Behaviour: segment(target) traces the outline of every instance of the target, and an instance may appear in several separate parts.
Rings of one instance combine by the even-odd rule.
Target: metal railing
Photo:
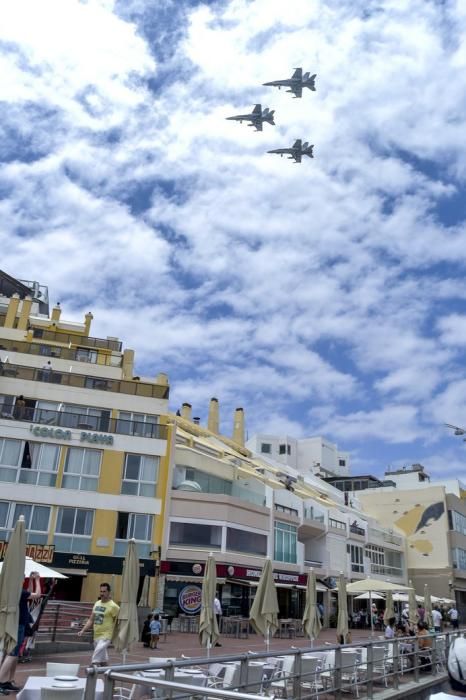
[[[29,422],[42,425],[59,427],[69,429],[78,429],[84,431],[100,432],[161,439],[167,439],[167,427],[161,424],[115,418],[107,416],[99,416],[70,412],[28,407],[17,407],[13,405],[8,405],[8,411],[5,411],[5,405],[0,413],[0,417],[20,421]]]
[[[155,384],[131,380],[118,380],[67,372],[62,372],[47,368],[37,369],[9,363],[3,363],[2,376],[31,381],[39,381],[79,388],[84,388],[139,396],[152,398],[169,399],[169,387],[165,385]]]
[[[361,690],[369,699],[390,688],[393,695],[403,692],[403,687],[410,693],[446,680],[446,661],[451,639],[464,634],[463,630],[439,634],[432,634],[421,637],[398,638],[391,640],[375,639],[361,643],[285,649],[279,651],[193,658],[189,658],[106,668],[87,668],[87,680],[84,700],[94,698],[98,676],[102,675],[104,682],[104,700],[110,700],[114,695],[116,681],[134,686],[144,686],[155,689],[158,698],[190,698],[218,697],[251,698],[259,695],[273,697],[275,693],[298,700],[308,699],[330,694],[339,700],[344,692],[351,691],[358,697]],[[220,669],[233,665],[237,664],[232,683],[227,683]],[[189,678],[189,668],[203,671],[201,685],[194,685]],[[157,670],[164,671],[164,677],[143,677],[137,673]],[[176,671],[187,674],[185,685],[181,674],[176,678]],[[423,648],[426,643],[431,647]]]
[[[86,347],[108,349],[120,352],[122,348],[122,342],[114,339],[103,339],[81,335],[60,332],[56,332],[38,328],[33,328],[33,337],[45,340],[68,344],[81,345]]]
[[[349,528],[351,533],[354,534],[364,537],[365,535],[365,530],[357,525],[351,523]]]
[[[122,359],[120,355],[98,354],[97,350],[77,349],[73,349],[61,346],[45,345],[23,341],[19,341],[6,339],[1,339],[0,350],[22,353],[30,355],[41,356],[45,358],[58,358],[72,361],[76,361],[115,367],[119,368],[122,364]]]

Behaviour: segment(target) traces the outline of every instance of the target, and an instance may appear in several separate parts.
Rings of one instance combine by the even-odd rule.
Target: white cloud
[[[161,3],[61,0],[19,0],[0,7],[0,147],[6,162],[0,167],[2,268],[14,275],[39,279],[75,318],[93,307],[96,335],[119,335],[137,351],[138,373],[169,371],[174,404],[188,399],[206,407],[209,396],[217,395],[229,416],[237,404],[246,407],[249,431],[285,427],[287,432],[327,431],[343,448],[346,439],[362,465],[370,463],[377,448],[396,460],[418,449],[420,462],[443,437],[438,425],[465,410],[461,397],[464,312],[465,218],[457,204],[465,185],[466,58],[464,8],[419,0],[383,0],[379,3],[295,0],[292,8],[279,0],[233,0],[197,6],[167,0]],[[284,91],[261,86],[267,80],[287,76],[298,65],[317,74],[317,92],[295,101]],[[265,125],[263,134],[224,118],[258,102],[276,109],[276,128]],[[312,140],[316,157],[298,165],[265,152],[300,137]],[[457,221],[442,221],[442,209],[458,206]]]

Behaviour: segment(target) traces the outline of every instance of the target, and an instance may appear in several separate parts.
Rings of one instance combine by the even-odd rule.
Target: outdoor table
[[[30,676],[27,680],[22,690],[15,696],[20,700],[41,700],[41,688],[50,688],[59,684],[57,680],[50,676]],[[97,682],[95,696],[96,700],[102,700],[104,687],[102,679],[98,679]],[[73,685],[84,690],[86,683],[86,678],[79,678]],[[64,683],[62,687],[66,687]]]

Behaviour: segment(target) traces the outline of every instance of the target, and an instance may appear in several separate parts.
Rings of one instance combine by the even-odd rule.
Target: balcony
[[[33,328],[33,337],[49,341],[65,344],[81,345],[87,347],[111,350],[121,352],[122,346],[122,342],[117,340],[109,339],[102,339],[93,337],[50,331],[39,328]]]
[[[29,381],[39,381],[76,388],[81,388],[112,392],[159,399],[169,399],[169,388],[165,385],[151,384],[138,381],[118,380],[89,376],[67,372],[66,373],[53,370],[32,368],[8,363],[4,363],[2,372],[3,376]],[[21,393],[26,393],[24,388]]]
[[[119,356],[102,354],[98,355],[97,349],[88,351],[82,348],[74,349],[66,348],[61,346],[45,345],[41,345],[38,343],[31,343],[23,341],[16,341],[5,339],[1,340],[0,350],[15,352],[44,357],[64,359],[76,362],[85,362],[95,364],[100,364],[113,367],[121,367],[123,359]]]
[[[12,411],[0,413],[0,418],[70,429],[77,429],[85,431],[110,433],[167,440],[167,427],[163,425],[144,422],[110,418],[105,415],[99,416],[77,413],[25,407],[12,407]]]
[[[371,563],[370,568],[371,566],[371,573],[374,574],[386,576],[403,577],[404,573],[403,569],[398,567],[391,566]]]
[[[351,524],[349,528],[351,533],[358,536],[363,537],[365,537],[365,530],[357,525],[355,524]]]
[[[310,507],[306,506],[304,509],[304,519],[312,521],[316,521],[324,524],[325,520],[325,516],[324,512],[314,507]]]

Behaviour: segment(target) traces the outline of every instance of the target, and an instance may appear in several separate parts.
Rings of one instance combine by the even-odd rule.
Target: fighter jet
[[[302,68],[296,68],[291,78],[287,79],[271,81],[263,84],[265,86],[277,86],[280,90],[282,86],[291,88],[287,92],[293,93],[295,98],[302,98],[302,89],[306,87],[315,92],[315,82],[316,74],[310,76],[310,72],[302,73]]]
[[[226,118],[228,120],[235,120],[240,122],[245,121],[252,122],[247,126],[254,126],[257,131],[262,131],[264,122],[267,122],[272,125],[276,125],[273,118],[274,114],[274,110],[268,110],[270,109],[265,107],[263,111],[261,104],[256,104],[251,114],[236,115]]]
[[[294,159],[296,163],[300,163],[303,155],[313,158],[313,145],[311,145],[307,142],[302,143],[301,139],[297,139],[294,143],[292,147],[288,148],[280,148],[268,151],[268,153],[280,154],[282,158],[284,154],[289,154],[289,159]]]

